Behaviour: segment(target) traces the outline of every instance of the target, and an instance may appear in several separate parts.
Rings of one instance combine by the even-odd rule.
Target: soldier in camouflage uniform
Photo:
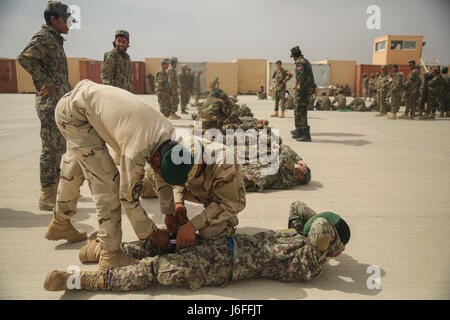
[[[392,79],[387,97],[391,96],[391,112],[386,119],[397,119],[397,113],[399,109],[401,102],[401,97],[404,86],[403,84],[404,80],[404,76],[402,72],[399,72],[398,65],[394,63],[391,67],[392,72]]]
[[[403,97],[404,102],[405,100],[405,113],[399,118],[404,119],[408,119],[408,117],[413,120],[415,116],[417,97],[419,88],[421,83],[419,71],[415,65],[415,60],[410,60],[409,64],[411,68],[411,72],[408,74],[407,81],[405,84],[405,91]]]
[[[123,244],[123,251],[136,258],[141,260],[140,264],[118,268],[113,268],[103,271],[83,271],[80,275],[80,289],[88,290],[121,291],[131,291],[142,290],[158,284],[196,290],[205,286],[222,286],[238,280],[262,278],[288,282],[313,280],[321,274],[329,257],[337,257],[343,252],[350,238],[350,228],[340,216],[331,212],[316,213],[303,202],[298,201],[291,203],[288,222],[289,229],[278,231],[271,230],[260,232],[254,235],[236,234],[231,237],[218,239],[214,241],[198,241],[198,245],[173,253],[166,253],[154,247],[149,240]],[[67,290],[67,284],[70,274],[63,271],[54,270],[48,273],[43,287],[50,291]]]
[[[66,57],[63,46],[64,39],[61,34],[68,34],[69,29],[68,24],[74,20],[67,11],[67,5],[56,1],[49,1],[44,13],[46,23],[39,32],[34,35],[29,43],[17,58],[18,62],[31,76],[37,92],[35,99],[35,108],[41,124],[40,132],[42,147],[40,158],[40,176],[41,194],[38,207],[42,210],[52,211],[55,205],[57,188],[60,174],[60,163],[62,155],[65,151],[66,145],[65,140],[57,128],[54,117],[56,104],[62,96],[70,90],[68,75],[68,69]]]
[[[292,132],[294,138],[298,141],[311,141],[310,130],[307,119],[307,105],[309,98],[309,96],[313,94],[316,87],[311,65],[309,61],[305,59],[299,47],[297,46],[291,49],[291,56],[294,60],[296,65],[295,69],[296,83],[294,99],[295,103],[294,115],[295,117],[295,131]]]
[[[267,99],[267,95],[264,89],[264,86],[262,86],[261,85],[260,90],[258,90],[256,94],[257,94],[258,100],[265,100]]]
[[[338,89],[337,94],[331,103],[331,107],[334,109],[346,109],[347,107],[346,102],[346,98],[344,94],[343,89]],[[337,107],[334,107],[334,104],[337,103]]]
[[[377,82],[377,92],[378,98],[377,105],[380,106],[380,112],[375,116],[383,116],[387,114],[387,95],[389,91],[389,88],[391,80],[390,77],[387,72],[387,66],[383,65],[381,68],[382,73],[380,74],[378,79]]]
[[[234,104],[225,92],[219,89],[215,89],[211,93],[207,99],[202,105],[201,109],[199,112],[199,118],[202,122],[202,128],[206,130],[209,129],[215,128],[222,131],[225,124],[230,123],[239,122],[238,116],[239,108],[235,103]]]
[[[243,165],[243,171],[242,169],[243,178],[247,192],[260,192],[266,189],[288,189],[297,185],[301,185],[309,183],[311,178],[311,171],[299,155],[287,145],[283,144],[279,145],[278,171],[274,174],[263,174],[262,169],[270,167],[268,163],[264,165],[260,163]]]
[[[367,111],[370,109],[366,107],[365,99],[362,97],[355,97],[347,107],[347,108],[352,110],[353,111],[362,112]]]
[[[101,69],[101,77],[103,84],[110,85],[121,88],[130,92],[133,92],[132,74],[132,63],[130,57],[126,51],[129,46],[129,33],[124,30],[119,30],[115,32],[115,39],[113,43],[114,49],[105,53]]]
[[[308,110],[314,110],[314,106],[316,99],[314,94],[312,95],[310,95],[308,99]]]
[[[362,85],[362,97],[363,95],[364,99],[367,99],[370,93],[369,92],[369,78],[368,78],[366,73],[363,74]]]
[[[76,238],[80,233],[71,226],[66,226],[65,222],[70,220],[76,213],[81,184],[87,179],[95,202],[99,227],[99,238],[102,249],[99,266],[101,268],[131,264],[137,262],[120,252],[121,235],[121,206],[123,206],[138,239],[151,238],[158,246],[169,247],[169,241],[165,234],[160,231],[141,205],[139,201],[144,173],[144,167],[146,163],[159,160],[160,154],[172,154],[167,147],[163,153],[162,148],[171,143],[175,146],[177,142],[170,142],[175,129],[169,120],[143,100],[130,92],[111,86],[97,84],[87,79],[78,83],[73,90],[61,99],[56,107],[55,118],[59,129],[67,141],[68,147],[63,157],[61,169],[61,180],[59,185],[54,218],[47,231],[52,230],[56,233],[70,232]],[[121,156],[121,164],[118,171],[106,147],[107,142]],[[181,169],[187,174],[193,165],[180,164],[172,166],[171,170]],[[160,171],[165,174],[165,167]]]
[[[194,80],[195,76],[193,71],[189,68],[187,70],[189,81],[189,100],[188,102],[189,104],[194,93]]]
[[[325,92],[323,92],[316,102],[315,107],[317,110],[326,111],[330,111],[331,109],[331,101],[327,95],[327,93]]]
[[[181,67],[181,71],[178,75],[178,84],[180,92],[181,108],[181,113],[186,114],[187,114],[186,109],[187,104],[189,103],[189,99],[190,81],[189,76],[187,73],[187,65],[183,64]]]
[[[170,60],[170,65],[167,71],[169,85],[171,109],[171,114],[168,118],[172,120],[177,120],[181,118],[175,113],[178,111],[178,105],[180,101],[178,93],[178,80],[176,71],[177,63],[177,58],[173,56]]]
[[[446,114],[446,117],[450,117],[450,78],[448,72],[448,67],[443,67],[445,68],[442,68],[443,86],[442,103],[442,105]]]
[[[276,63],[277,69],[273,72],[272,78],[274,81],[275,89],[274,87],[275,93],[275,112],[270,117],[277,117],[284,118],[286,99],[285,95],[286,87],[286,83],[292,78],[292,74],[287,70],[282,67],[282,63],[279,59]],[[279,104],[281,109],[281,114],[278,113],[279,109]]]
[[[155,79],[153,75],[151,74],[147,74],[145,77],[149,80],[150,94],[154,94],[155,92]]]
[[[376,93],[376,81],[378,77],[378,73],[377,72],[375,76],[373,75],[375,74],[371,73],[368,81],[369,89],[369,96],[370,100],[375,97]]]
[[[203,71],[197,71],[196,76],[195,74],[193,85],[194,101],[194,105],[197,106],[200,104],[199,101],[201,94],[201,84],[200,80],[202,72]]]
[[[440,96],[444,85],[444,81],[441,74],[440,75],[440,70],[439,66],[434,66],[431,74],[426,78],[428,89],[428,93],[426,102],[427,104],[427,112],[426,117],[429,119],[435,119],[435,115],[436,111],[440,108],[439,101]]]
[[[162,68],[156,72],[156,92],[158,96],[158,102],[160,107],[160,111],[166,118],[176,119],[173,112],[171,103],[172,103],[171,99],[171,95],[167,70],[169,66],[169,58],[164,58],[161,64]]]
[[[211,82],[210,87],[211,92],[215,90],[220,88],[219,78],[217,77]]]
[[[427,118],[424,114],[426,110],[425,111],[425,106],[428,94],[428,84],[426,80],[425,79],[429,77],[429,73],[425,72],[422,77],[421,75],[420,78],[420,84],[418,92],[417,105],[418,109],[416,115],[417,116],[421,119],[427,119]]]

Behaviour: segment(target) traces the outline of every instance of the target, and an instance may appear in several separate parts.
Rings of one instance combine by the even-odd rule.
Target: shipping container
[[[328,87],[330,83],[330,64],[318,64],[314,63],[316,64],[311,64],[315,82],[318,87]],[[267,80],[266,84],[267,88],[269,88],[267,92],[271,93],[274,90],[270,90],[274,87],[274,82],[272,77],[274,72],[277,68],[275,62],[270,62],[272,63],[268,63],[267,71]],[[287,83],[287,89],[293,89],[296,83],[295,76],[295,63],[283,63],[281,66],[293,74],[293,77]]]
[[[19,64],[17,60],[15,61],[16,65],[17,83],[18,89],[18,93],[35,93],[36,91],[31,75]]]
[[[152,75],[155,80],[156,77],[156,73],[161,67],[162,58],[145,58],[145,75]],[[145,93],[155,94],[154,93],[150,87],[150,80],[147,78],[145,78]]]
[[[102,61],[97,61],[91,60],[93,61],[79,61],[80,71],[80,80],[87,79],[97,83],[102,84],[101,75],[101,69]]]
[[[132,61],[132,68],[133,76],[132,80],[133,84],[133,93],[136,94],[144,94],[145,92],[145,63],[143,62],[134,61],[133,63]]]
[[[356,95],[361,97],[362,93],[362,84],[363,74],[366,73],[368,77],[372,73],[375,75],[376,72],[381,73],[381,65],[358,65],[357,67],[356,78]],[[407,65],[399,65],[399,71],[403,73],[405,82],[407,79],[407,77],[411,70],[411,68]],[[391,69],[388,69],[388,72],[391,73]]]
[[[83,58],[76,58],[78,57],[70,58],[68,56],[67,61],[69,77],[69,83],[71,88],[74,88],[77,83],[81,80],[80,70],[80,66],[79,62],[82,61],[94,61],[93,59]]]
[[[209,91],[209,87],[213,80],[217,77],[219,78],[219,84],[220,88],[230,95],[236,95],[238,91],[238,67],[236,63],[222,62],[206,62],[206,90]]]
[[[17,93],[18,91],[17,77],[15,61],[14,59],[0,58],[0,93]]]
[[[237,59],[232,62],[237,64],[238,68],[238,90],[239,94],[256,94],[260,87],[265,85],[266,80],[267,62],[265,59]]]
[[[336,86],[343,86],[348,85],[353,92],[355,92],[356,82],[356,61],[352,60],[321,60],[314,63],[326,64],[330,64],[330,85]]]

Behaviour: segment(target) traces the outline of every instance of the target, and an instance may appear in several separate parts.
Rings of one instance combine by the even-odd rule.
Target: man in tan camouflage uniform
[[[39,32],[34,35],[29,43],[17,58],[20,64],[31,76],[37,92],[35,99],[35,108],[41,124],[40,132],[42,147],[40,158],[40,176],[41,194],[38,207],[42,210],[52,211],[55,205],[56,195],[60,172],[60,163],[62,155],[65,151],[66,144],[55,123],[54,115],[56,104],[61,97],[70,90],[66,57],[63,46],[64,38],[60,35],[69,33],[68,23],[74,20],[67,11],[68,5],[55,1],[49,1],[44,13],[46,23]]]
[[[291,79],[293,75],[287,70],[282,67],[282,63],[279,59],[276,63],[277,68],[272,75],[272,79],[274,79],[275,89],[275,112],[270,117],[277,117],[284,118],[285,110],[286,99],[285,95],[286,91],[286,83]],[[279,105],[281,109],[281,114],[278,113],[279,109]]]
[[[130,57],[126,51],[129,46],[129,33],[124,30],[117,30],[115,33],[115,39],[113,43],[114,49],[105,53],[101,69],[101,77],[103,84],[110,85],[121,88],[130,92],[133,92],[132,74],[132,63]]]
[[[401,102],[401,98],[403,87],[404,76],[402,72],[399,72],[398,65],[394,63],[391,67],[393,72],[392,75],[392,79],[390,87],[388,94],[391,98],[391,112],[386,119],[397,119],[397,113],[399,109]]]
[[[403,96],[403,100],[405,101],[405,113],[399,118],[404,119],[414,119],[415,115],[418,92],[421,82],[420,78],[420,74],[418,68],[416,68],[415,61],[411,60],[409,64],[411,68],[411,72],[408,74],[407,81],[405,85],[405,92]]]
[[[187,66],[188,65],[184,64],[181,67],[181,71],[178,75],[178,86],[180,91],[181,109],[181,113],[184,114],[188,114],[186,111],[186,107],[189,102],[189,98],[190,82],[189,76],[187,73]]]
[[[178,93],[178,81],[176,69],[177,65],[177,58],[173,56],[170,60],[170,65],[167,71],[169,86],[170,93],[171,109],[171,114],[169,118],[169,119],[173,120],[177,120],[181,118],[175,113],[178,111],[179,98]]]
[[[74,89],[60,100],[56,108],[55,117],[59,129],[67,141],[67,151],[63,157],[61,169],[61,179],[58,191],[56,209],[52,222],[48,228],[48,232],[67,233],[77,237],[78,230],[68,227],[63,223],[76,214],[80,188],[85,178],[87,179],[95,202],[99,227],[98,236],[102,250],[98,267],[103,268],[132,264],[137,262],[120,252],[121,236],[121,204],[138,238],[143,239],[150,237],[158,246],[169,247],[169,241],[166,234],[162,233],[148,216],[139,201],[144,173],[144,165],[153,160],[156,154],[161,153],[162,148],[171,142],[171,138],[174,128],[170,121],[166,119],[156,110],[143,100],[131,93],[115,87],[97,84],[89,80],[83,80],[76,85]],[[118,171],[105,145],[107,142],[121,157],[121,164]],[[192,169],[181,164],[172,166],[187,171]]]
[[[160,108],[160,112],[166,117],[170,119],[176,119],[180,118],[173,113],[171,102],[172,103],[171,99],[171,95],[168,76],[167,70],[169,66],[169,58],[164,58],[161,63],[162,68],[157,71],[155,85],[156,83],[156,92],[158,97],[158,101]]]
[[[286,282],[309,281],[318,277],[326,266],[327,259],[339,256],[345,249],[351,234],[348,224],[337,214],[330,212],[316,213],[303,202],[298,201],[291,203],[288,222],[288,229],[277,231],[267,230],[254,235],[236,234],[228,238],[222,238],[212,241],[198,241],[197,245],[177,252],[169,251],[163,252],[152,244],[150,240],[122,244],[123,250],[136,259],[142,259],[140,263],[132,266],[98,271],[83,271],[80,275],[80,289],[88,290],[121,291],[130,291],[141,290],[158,284],[196,290],[205,286],[222,286],[238,280],[263,278]],[[49,291],[68,290],[67,284],[70,276],[67,272],[54,270],[48,273],[44,283],[44,288]]]

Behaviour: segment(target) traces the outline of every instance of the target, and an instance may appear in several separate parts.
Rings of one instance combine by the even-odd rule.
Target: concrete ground
[[[78,251],[85,243],[50,242],[44,239],[44,232],[51,218],[51,212],[40,211],[37,205],[40,189],[39,183],[40,125],[34,109],[34,96],[1,94],[0,99],[0,252],[0,299],[450,299],[450,223],[450,119],[439,119],[432,121],[390,120],[374,117],[374,113],[312,111],[308,113],[312,139],[311,143],[295,142],[288,133],[293,127],[293,111],[288,111],[286,119],[270,118],[273,108],[273,101],[258,101],[255,96],[240,96],[239,100],[249,105],[257,118],[268,118],[272,127],[279,128],[284,142],[298,152],[313,170],[311,184],[284,191],[267,191],[263,193],[248,193],[246,209],[239,214],[239,231],[252,233],[264,229],[281,229],[287,227],[289,205],[292,201],[301,200],[318,212],[333,211],[342,215],[350,225],[352,233],[350,241],[344,253],[336,259],[330,259],[329,264],[320,277],[308,283],[283,283],[266,280],[250,280],[233,283],[223,288],[203,288],[196,291],[158,286],[144,291],[124,294],[114,293],[74,291],[68,292],[46,292],[42,286],[47,272],[54,269],[64,270],[71,265],[78,265],[83,269],[94,270],[96,265],[82,265],[78,259]],[[78,214],[73,218],[76,226],[90,233],[96,230],[96,216],[93,202],[86,184],[82,190]],[[147,211],[158,224],[163,224],[157,199],[144,199],[143,204]],[[377,275],[367,267],[372,265],[379,266],[381,289],[369,289],[366,282],[373,283],[369,277]],[[133,241],[135,237],[128,220],[123,218],[123,241]],[[192,123],[189,116],[183,116],[183,120],[175,121],[176,126],[187,126]],[[188,205],[190,217],[200,211],[200,206]],[[144,95],[143,99],[148,100],[157,108],[156,96]]]

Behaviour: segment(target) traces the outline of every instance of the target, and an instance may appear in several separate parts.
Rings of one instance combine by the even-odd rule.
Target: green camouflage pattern
[[[401,97],[403,88],[404,90],[404,86],[403,79],[404,81],[404,76],[402,72],[396,72],[392,74],[392,79],[388,95],[389,96],[391,97],[391,112],[395,114],[396,113],[398,112],[401,102]]]
[[[331,106],[331,101],[329,97],[327,96],[319,96],[315,104],[315,108],[318,110],[325,111],[329,111],[332,109]]]
[[[361,112],[368,111],[369,111],[369,108],[366,107],[366,104],[364,98],[360,97],[355,97],[347,107],[353,111]]]
[[[428,92],[427,98],[426,102],[428,107],[427,112],[430,115],[434,115],[437,110],[440,110],[440,97],[444,88],[445,83],[442,76],[439,72],[438,74],[431,75],[427,78]]]
[[[238,117],[239,107],[235,104],[226,96],[220,98],[209,96],[206,101],[202,105],[199,111],[199,116],[202,123],[202,128],[206,130],[214,128],[221,130],[223,130],[223,126],[228,123],[238,123],[240,122]]]
[[[294,110],[295,126],[296,130],[300,130],[309,129],[307,118],[308,103],[310,95],[312,95],[316,86],[312,69],[310,62],[302,56],[300,56],[295,59],[296,69],[295,71],[296,83],[294,98]]]
[[[171,111],[175,113],[178,109],[178,105],[180,101],[178,89],[178,80],[176,70],[172,65],[170,65],[167,71],[168,78],[170,91],[170,95]]]
[[[165,117],[169,117],[172,110],[172,105],[170,89],[169,82],[168,73],[163,69],[161,69],[157,72],[155,82],[156,88],[156,93],[158,97],[158,102],[160,107],[160,111]]]
[[[101,77],[103,84],[118,87],[133,93],[132,72],[132,63],[130,57],[128,53],[119,51],[118,48],[115,48],[110,51],[105,53],[101,68]]]
[[[378,99],[377,104],[380,108],[380,113],[386,113],[388,109],[387,102],[387,95],[389,91],[391,81],[391,77],[387,74],[380,74],[378,79],[377,82],[377,93]]]
[[[346,97],[342,93],[338,93],[334,98],[331,104],[333,107],[336,102],[337,104],[336,108],[339,109],[345,109],[347,108],[346,103]]]
[[[185,110],[187,105],[189,102],[190,98],[189,93],[190,95],[190,80],[189,76],[186,72],[186,71],[181,70],[183,71],[178,74],[178,82],[181,104],[181,110]]]
[[[289,71],[283,68],[280,68],[280,70],[275,70],[272,76],[274,82],[274,86],[275,94],[274,92],[275,100],[275,111],[279,111],[279,104],[281,108],[281,110],[285,110],[286,99],[285,94],[286,88],[286,84],[293,76]]]
[[[420,76],[419,72],[417,68],[413,68],[408,75],[407,80],[404,87],[405,91],[404,95],[405,105],[405,114],[414,116],[416,109],[417,98],[419,94],[419,88],[421,84]]]

